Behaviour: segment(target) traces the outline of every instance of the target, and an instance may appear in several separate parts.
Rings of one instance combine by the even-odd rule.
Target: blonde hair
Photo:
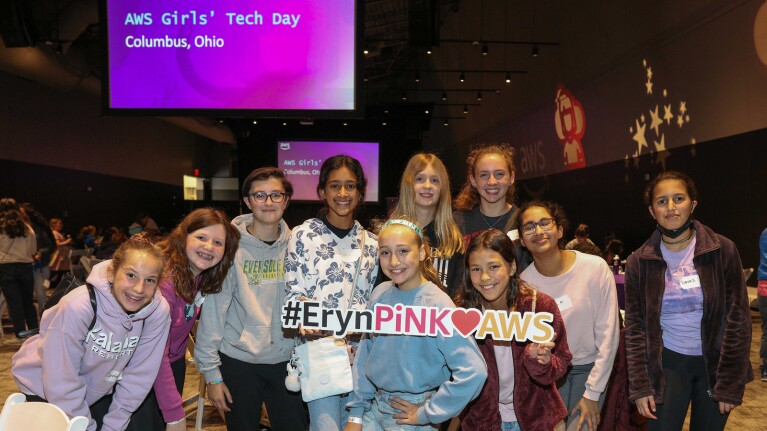
[[[450,259],[454,254],[463,252],[465,245],[461,234],[453,218],[452,209],[450,199],[451,193],[448,173],[443,163],[436,155],[428,153],[420,153],[411,157],[402,175],[400,187],[399,201],[392,214],[395,218],[399,215],[412,219],[416,219],[415,188],[415,176],[431,164],[440,179],[439,189],[440,193],[439,201],[436,208],[433,224],[437,239],[435,258]]]
[[[476,206],[480,204],[481,198],[478,191],[470,182],[470,177],[474,177],[474,170],[478,161],[486,155],[495,154],[502,156],[505,160],[510,175],[516,173],[514,159],[514,148],[506,144],[498,144],[479,147],[472,150],[466,160],[467,168],[466,180],[454,202],[456,210],[461,211],[470,211]],[[506,202],[512,204],[514,199],[514,184],[511,182],[506,194]]]
[[[398,220],[403,220],[411,223],[415,226],[418,226],[414,221],[405,216],[397,216],[389,219],[389,221],[396,221],[393,223],[384,223],[378,234],[379,239],[388,229],[398,226],[402,226],[406,227],[413,232],[417,244],[419,248],[423,248],[425,253],[425,258],[419,262],[419,271],[421,275],[441,289],[444,290],[444,286],[443,286],[438,273],[431,261],[430,247],[428,242],[428,238],[422,236],[414,229],[406,224],[395,222]]]

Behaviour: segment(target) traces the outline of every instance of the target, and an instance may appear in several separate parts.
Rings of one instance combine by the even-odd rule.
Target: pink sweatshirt
[[[167,276],[160,282],[160,291],[170,307],[171,326],[168,338],[162,358],[158,375],[153,387],[161,411],[165,422],[171,422],[179,420],[185,417],[182,397],[177,390],[171,367],[171,363],[184,358],[189,335],[200,311],[200,306],[188,303],[175,293],[175,280]],[[189,319],[186,315],[186,308],[189,304],[191,308]],[[201,278],[198,276],[194,283],[198,285]]]

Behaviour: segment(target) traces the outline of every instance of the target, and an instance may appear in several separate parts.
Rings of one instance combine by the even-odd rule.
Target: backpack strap
[[[93,318],[88,328],[89,333],[95,326],[97,318],[97,304],[95,291],[95,287],[90,283],[86,283],[87,288],[89,295],[91,305],[94,312]]]

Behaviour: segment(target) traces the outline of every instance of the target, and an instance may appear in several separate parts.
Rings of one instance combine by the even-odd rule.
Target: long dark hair
[[[22,213],[18,204],[14,198],[2,198],[0,201],[0,234],[4,234],[10,238],[18,238],[25,237],[29,232]]]
[[[469,260],[472,253],[483,249],[498,252],[507,263],[515,265],[515,273],[510,275],[509,284],[507,292],[507,309],[513,312],[516,308],[517,299],[520,295],[531,296],[534,290],[519,278],[519,265],[512,240],[504,233],[496,229],[482,232],[471,240],[467,248],[465,256],[465,264],[464,285],[457,298],[456,302],[459,307],[480,309],[483,303],[483,297],[472,284],[469,265]]]
[[[226,241],[222,260],[215,266],[202,272],[202,278],[199,285],[200,291],[203,295],[220,292],[224,280],[234,260],[235,254],[238,248],[240,236],[239,232],[230,222],[227,216],[222,211],[212,208],[200,208],[189,213],[173,230],[170,234],[159,243],[167,262],[166,269],[170,277],[174,280],[176,294],[188,302],[194,301],[195,287],[193,274],[189,268],[189,262],[186,253],[186,241],[188,234],[203,228],[220,224],[224,228]]]

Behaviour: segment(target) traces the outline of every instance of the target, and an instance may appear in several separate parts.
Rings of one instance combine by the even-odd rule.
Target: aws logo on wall
[[[557,94],[555,100],[556,108],[554,118],[554,122],[558,138],[562,144],[563,148],[563,165],[566,170],[582,168],[586,166],[585,155],[582,144],[582,139],[585,133],[585,114],[581,103],[574,97],[572,93],[563,86],[560,85],[557,90]]]

